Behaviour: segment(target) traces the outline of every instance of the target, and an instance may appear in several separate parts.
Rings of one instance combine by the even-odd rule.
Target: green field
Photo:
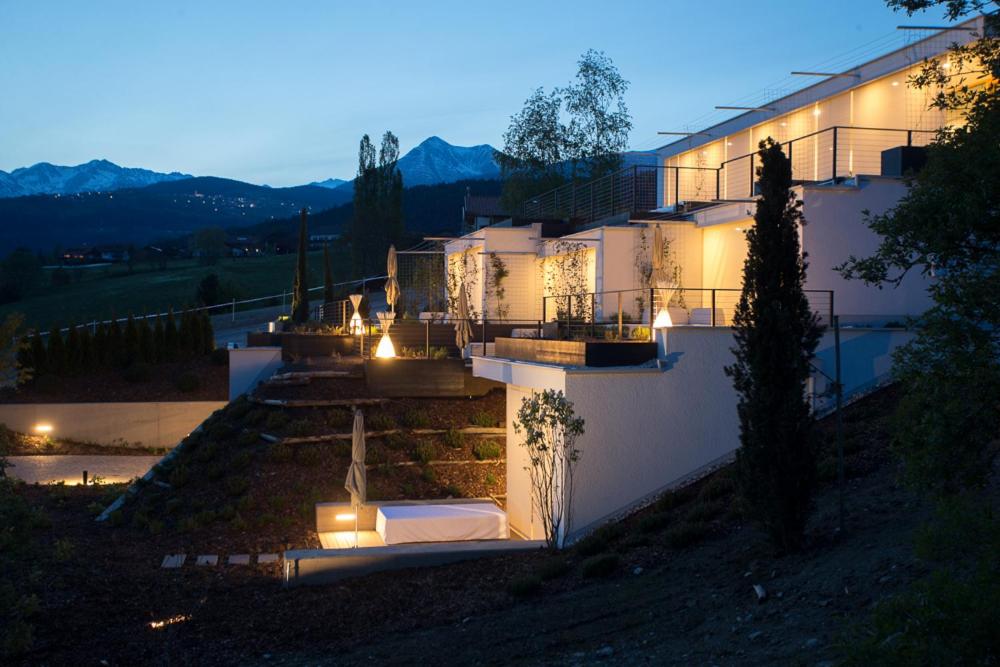
[[[291,290],[294,276],[295,254],[254,258],[226,258],[211,266],[200,265],[197,260],[177,260],[164,269],[155,269],[145,264],[137,264],[131,273],[125,265],[88,268],[67,268],[75,273],[73,283],[63,286],[51,285],[51,272],[46,270],[41,286],[22,300],[0,306],[0,317],[12,312],[23,313],[28,327],[46,329],[55,324],[62,326],[122,316],[163,311],[170,307],[177,309],[194,304],[199,281],[209,273],[216,273],[227,290],[240,299],[268,296]],[[308,255],[309,287],[323,285],[322,251],[314,251]],[[335,282],[349,279],[349,260],[345,251],[330,250]],[[262,303],[247,307],[262,307],[269,304]]]

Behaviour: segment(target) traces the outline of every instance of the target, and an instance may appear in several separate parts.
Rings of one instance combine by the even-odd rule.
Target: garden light
[[[49,423],[37,423],[33,429],[36,433],[46,435],[52,433],[54,429],[53,425]]]
[[[653,325],[653,329],[673,327],[672,319],[667,309],[660,310],[655,319]]]

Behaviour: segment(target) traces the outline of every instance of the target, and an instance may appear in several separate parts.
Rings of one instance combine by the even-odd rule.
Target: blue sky
[[[0,169],[8,170],[42,161],[71,165],[100,157],[128,166],[222,176],[278,186],[354,175],[358,140],[364,132],[379,136],[387,127],[398,135],[404,152],[432,134],[459,145],[489,143],[499,147],[508,121],[534,87],[563,85],[574,75],[576,59],[589,47],[606,51],[632,85],[627,100],[634,119],[632,148],[655,148],[658,130],[697,129],[715,105],[760,99],[786,88],[788,71],[826,63],[848,53],[847,60],[902,45],[905,16],[888,11],[881,0],[714,1],[550,2],[251,2],[47,2],[43,0],[0,0]],[[938,13],[910,21],[942,21]]]

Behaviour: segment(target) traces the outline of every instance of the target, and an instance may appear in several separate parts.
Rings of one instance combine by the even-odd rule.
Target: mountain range
[[[71,194],[94,191],[111,191],[129,188],[143,187],[162,182],[191,178],[190,175],[177,172],[161,173],[139,168],[125,168],[103,159],[96,159],[78,166],[63,166],[42,162],[29,167],[18,168],[9,173],[0,170],[0,197],[13,197],[42,194]]]

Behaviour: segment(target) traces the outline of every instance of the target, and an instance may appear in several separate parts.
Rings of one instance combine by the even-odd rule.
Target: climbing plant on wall
[[[502,321],[506,319],[509,313],[510,305],[505,301],[506,293],[506,289],[504,283],[505,279],[509,276],[510,272],[504,260],[495,252],[489,253],[489,273],[487,282],[488,298],[491,296],[495,305],[495,316]]]
[[[475,293],[474,288],[479,285],[479,271],[478,252],[474,249],[467,249],[462,252],[449,256],[449,265],[447,287],[448,308],[450,313],[454,314],[458,312],[460,290],[465,290],[469,309],[469,315],[471,319],[478,319],[479,314],[476,308],[478,301],[474,299]]]
[[[592,314],[590,299],[582,297],[588,293],[587,268],[587,247],[583,242],[560,240],[553,244],[553,253],[545,260],[552,268],[545,273],[545,288],[548,295],[563,297],[554,299],[557,315],[560,319],[569,318],[589,319]]]

